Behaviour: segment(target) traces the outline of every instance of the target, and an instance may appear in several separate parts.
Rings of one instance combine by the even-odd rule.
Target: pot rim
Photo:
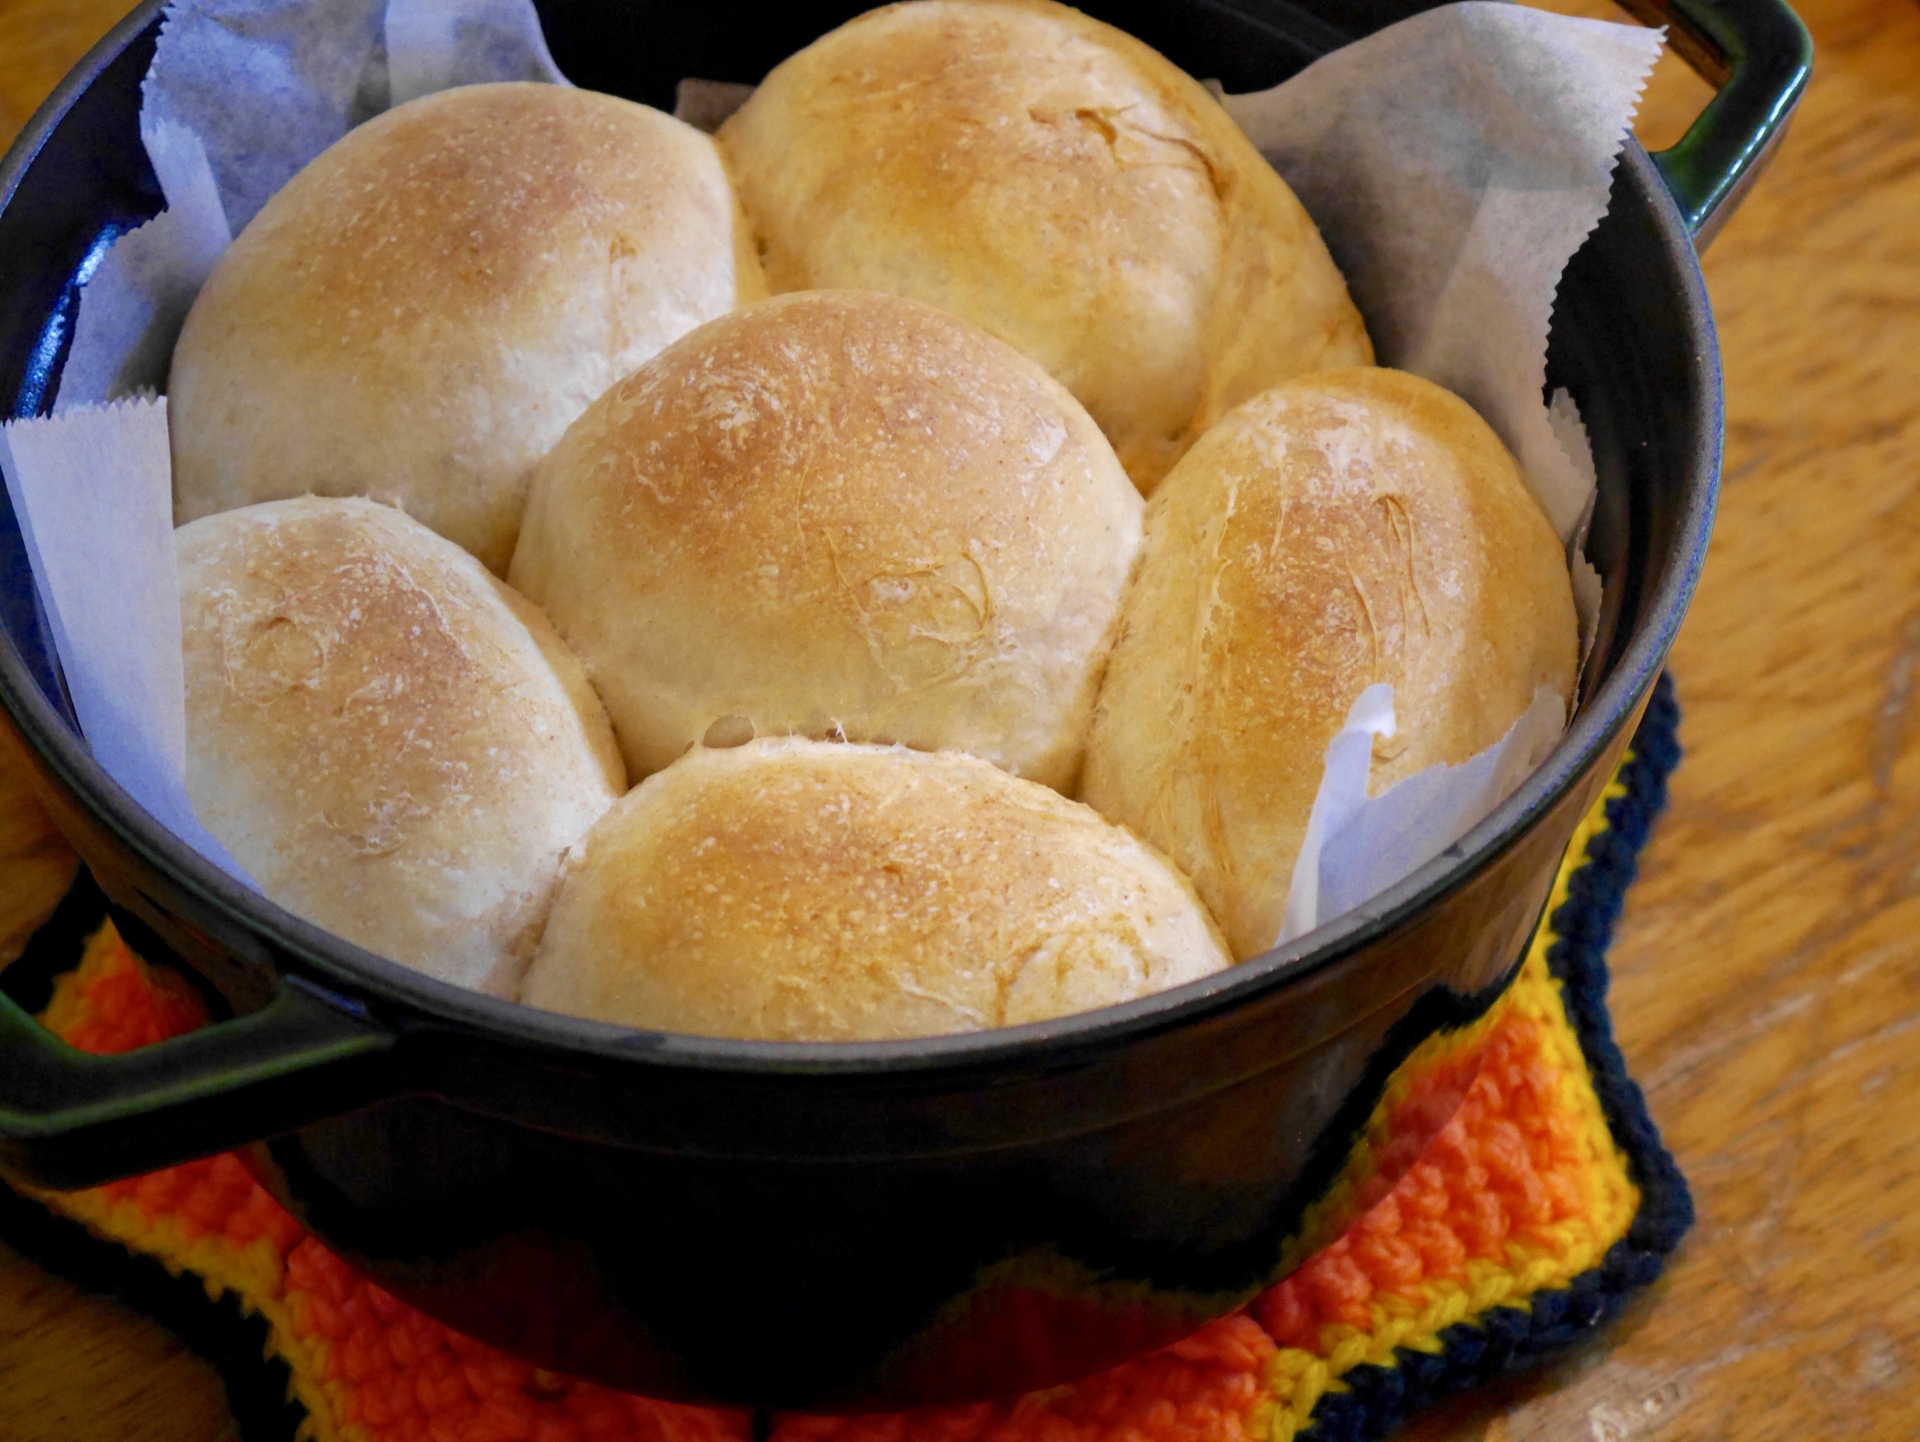
[[[1611,673],[1582,706],[1544,764],[1466,835],[1395,885],[1287,945],[1203,979],[1119,1005],[1021,1026],[901,1041],[812,1043],[751,1041],[639,1030],[547,1012],[439,982],[302,920],[225,874],[169,832],[108,775],[42,692],[9,634],[0,633],[0,705],[50,778],[121,847],[168,881],[194,907],[229,919],[272,949],[277,970],[303,972],[376,1009],[582,1060],[750,1076],[803,1073],[848,1079],[1061,1065],[1070,1052],[1188,1026],[1341,965],[1380,937],[1430,910],[1490,867],[1589,772],[1650,692],[1703,568],[1720,474],[1723,425],[1720,355],[1705,285],[1687,226],[1650,156],[1630,134],[1617,163],[1648,203],[1664,248],[1679,272],[1681,316],[1695,342],[1689,401],[1700,422],[1687,465],[1674,562],[1650,593],[1641,620]],[[143,0],[57,85],[0,161],[0,214],[12,203],[21,179],[76,101],[157,18],[166,0]]]

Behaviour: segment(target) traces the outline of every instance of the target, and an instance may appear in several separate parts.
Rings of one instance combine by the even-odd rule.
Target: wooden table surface
[[[1802,0],[1818,49],[1814,83],[1775,165],[1704,261],[1725,357],[1728,428],[1725,490],[1704,580],[1673,655],[1688,751],[1614,948],[1614,1012],[1622,1046],[1695,1190],[1700,1220],[1660,1287],[1583,1355],[1539,1376],[1460,1401],[1404,1434],[1421,1442],[1626,1442],[1630,1439],[1910,1439],[1920,1432],[1920,722],[1912,713],[1920,680],[1920,10],[1912,0]],[[0,1247],[0,1440],[202,1442],[234,1435],[218,1378],[167,1334],[115,1304],[83,1293]],[[10,138],[63,73],[117,17],[127,0],[0,0],[0,141]],[[0,920],[63,875],[60,851],[0,768],[0,854],[33,854],[0,878]],[[1656,72],[1638,128],[1649,147],[1670,142],[1705,101],[1705,88],[1671,58]],[[1612,16],[1604,0],[1554,0],[1554,7]]]

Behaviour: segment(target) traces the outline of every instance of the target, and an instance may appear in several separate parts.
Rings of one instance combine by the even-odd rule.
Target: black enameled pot
[[[1513,972],[1572,832],[1612,773],[1678,627],[1705,551],[1720,465],[1722,398],[1715,336],[1695,255],[1782,131],[1810,63],[1806,34],[1780,0],[1639,0],[1723,88],[1684,143],[1654,159],[1629,142],[1605,220],[1570,265],[1556,304],[1549,377],[1579,399],[1593,437],[1601,485],[1590,547],[1609,595],[1580,714],[1549,763],[1461,843],[1367,906],[1233,972],[1118,1008],[1004,1031],[902,1044],[776,1045],[640,1033],[527,1010],[438,984],[321,932],[238,887],[161,829],[91,759],[64,696],[10,506],[0,512],[0,705],[34,761],[43,798],[93,872],[0,994],[0,1171],[25,1184],[75,1188],[237,1146],[296,1217],[384,1285],[459,1329],[554,1368],[656,1396],[811,1409],[893,1407],[1049,1386],[1169,1341],[1274,1282],[1296,1258],[1303,1211],[1339,1170],[1393,1067],[1432,1031],[1475,1014]],[[77,287],[107,243],[162,204],[137,133],[139,90],[159,28],[159,0],[147,0],[54,93],[0,165],[0,395],[15,416],[44,410],[68,343]],[[856,0],[748,11],[735,0],[549,0],[542,8],[555,58],[577,82],[668,107],[683,74],[754,81],[777,60],[865,6]],[[224,1020],[205,1031],[120,1057],[82,1057],[29,1020],[35,988],[104,905],[150,957],[170,952],[207,983]],[[1273,85],[1325,49],[1424,7],[1415,0],[1110,0],[1085,6],[1236,91]]]

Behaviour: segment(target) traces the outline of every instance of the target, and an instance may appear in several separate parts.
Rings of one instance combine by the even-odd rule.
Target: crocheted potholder
[[[171,1325],[220,1369],[247,1442],[300,1438],[323,1442],[739,1442],[769,1434],[775,1442],[1336,1442],[1383,1437],[1428,1401],[1547,1359],[1611,1317],[1630,1294],[1653,1280],[1692,1219],[1691,1201],[1611,1038],[1604,952],[1677,753],[1677,707],[1663,677],[1622,770],[1574,838],[1541,927],[1513,984],[1477,1022],[1428,1040],[1396,1071],[1337,1184],[1358,1189],[1361,1218],[1248,1308],[1161,1352],[1088,1380],[1009,1401],[853,1418],[734,1413],[644,1400],[536,1369],[435,1323],[360,1277],[283,1211],[229,1154],[74,1194],[0,1195],[0,1231],[40,1262],[123,1296]],[[121,1052],[204,1024],[199,997],[180,977],[138,959],[108,925],[91,938],[80,966],[58,980],[43,1021],[76,1047]],[[1394,1138],[1431,1098],[1452,1095],[1471,1071],[1465,1103],[1404,1172]],[[741,1346],[764,1345],[743,1318]]]

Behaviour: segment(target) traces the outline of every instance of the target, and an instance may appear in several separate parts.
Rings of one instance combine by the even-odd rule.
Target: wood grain
[[[1813,87],[1774,166],[1704,262],[1727,367],[1728,474],[1704,582],[1674,653],[1688,752],[1614,949],[1614,1011],[1623,1048],[1696,1191],[1701,1221],[1661,1287],[1579,1357],[1537,1377],[1459,1401],[1405,1434],[1422,1442],[1694,1442],[1830,1436],[1893,1441],[1920,1434],[1920,751],[1920,101],[1920,10],[1909,0],[1804,0],[1819,52]],[[0,1251],[0,1439],[202,1441],[225,1434],[216,1379],[155,1328]],[[122,8],[120,0],[0,0],[0,130],[9,134]],[[1673,140],[1704,104],[1706,89],[1671,58],[1657,70],[1637,129],[1651,147]],[[1615,17],[1603,0],[1554,0],[1554,8]],[[0,828],[29,813],[0,797]]]
[[[65,74],[132,8],[133,0],[0,0],[0,132],[9,143]]]

